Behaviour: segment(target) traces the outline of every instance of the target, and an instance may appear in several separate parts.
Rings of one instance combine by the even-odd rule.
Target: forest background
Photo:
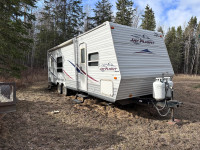
[[[112,5],[109,0],[98,0],[93,7],[88,4],[83,4],[82,0],[42,0],[38,1],[34,0],[1,0],[0,3],[0,76],[6,78],[14,77],[19,79],[25,71],[29,70],[29,73],[33,73],[37,69],[47,70],[47,50],[95,27],[106,21],[109,21],[135,28],[140,28],[148,30],[161,32],[163,36],[175,74],[193,74],[197,75],[200,74],[200,22],[198,21],[196,16],[191,16],[190,20],[185,25],[181,24],[178,26],[172,26],[165,29],[161,24],[163,23],[156,24],[156,20],[154,10],[147,4],[144,10],[142,10],[135,6],[133,0],[117,0],[115,6]],[[113,6],[114,7],[115,12],[113,12]]]

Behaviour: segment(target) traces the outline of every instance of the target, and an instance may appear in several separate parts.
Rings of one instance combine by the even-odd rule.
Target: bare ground
[[[176,110],[176,118],[181,119],[181,123],[177,125],[168,125],[169,116],[164,118],[160,117],[154,109],[150,107],[137,105],[136,104],[125,106],[109,105],[105,102],[94,98],[87,99],[84,104],[73,104],[71,100],[75,96],[70,96],[66,97],[58,94],[54,91],[47,91],[47,82],[38,82],[26,88],[17,91],[18,104],[17,105],[17,112],[8,114],[0,121],[0,149],[37,149],[41,150],[62,149],[139,149],[200,149],[200,87],[200,77],[176,76],[174,80],[175,84],[175,98],[181,101],[185,104]],[[51,113],[56,110],[60,112],[56,113]]]

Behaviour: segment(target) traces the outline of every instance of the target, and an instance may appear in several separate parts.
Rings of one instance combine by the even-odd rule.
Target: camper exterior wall
[[[58,78],[64,79],[65,82],[60,81],[60,83],[61,83],[65,84],[63,85],[69,88],[76,89],[76,75],[74,67],[72,66],[70,62],[74,62],[75,61],[74,52],[74,44],[70,44],[72,45],[69,45],[65,47],[61,48],[61,53],[57,57],[62,56],[63,66],[63,72],[61,73],[57,73],[59,74]]]
[[[174,74],[170,60],[162,37],[160,37],[161,33],[133,28],[112,23],[107,22],[71,40],[67,41],[56,47],[49,50],[48,55],[48,65],[49,69],[48,73],[49,77],[49,82],[56,84],[62,84],[68,88],[85,92],[96,97],[112,102],[125,99],[132,97],[137,97],[152,94],[152,90],[154,79],[163,75],[161,74],[168,72],[168,76],[172,77]],[[57,72],[57,59],[62,56],[63,65],[62,72]],[[84,52],[85,55],[81,55],[81,51]],[[81,59],[85,59],[86,60],[82,63]],[[112,25],[114,28],[110,29]],[[99,65],[93,65],[97,63]]]
[[[111,102],[115,102],[119,85],[121,78],[119,68],[113,43],[112,35],[111,34],[109,22],[106,22],[105,24],[93,31],[86,34],[81,35],[74,39],[72,44],[62,47],[56,46],[60,49],[49,50],[48,56],[49,76],[49,82],[53,82],[55,84],[63,84],[70,89],[78,90],[89,93],[89,94]],[[88,62],[89,59],[88,56],[94,53],[98,53],[98,66],[90,66],[88,65],[90,61]],[[63,65],[63,72],[57,72],[58,67],[56,62],[58,57],[62,57]],[[84,67],[81,61],[81,49],[86,48],[86,53],[85,60],[86,68],[81,68]],[[102,94],[103,89],[107,88],[106,84],[107,85],[112,85],[112,91],[110,91],[111,95],[106,94],[105,89]],[[82,86],[84,77],[85,77],[87,86],[86,87]],[[118,79],[114,79],[115,76]],[[111,90],[109,87],[107,90]]]
[[[112,34],[118,61],[122,80],[121,81],[117,96],[117,100],[125,99],[131,97],[135,97],[147,95],[152,94],[152,84],[156,77],[162,76],[162,74],[167,72],[170,77],[174,75],[173,69],[171,64],[163,38],[161,37],[161,33],[139,29],[137,29],[120,25],[113,23],[109,23],[115,28],[112,30]]]
[[[88,62],[88,55],[94,53],[98,52],[99,55],[98,66],[89,66],[88,64],[87,68],[88,74],[91,77],[88,77],[88,91],[86,91],[92,95],[94,94],[104,99],[107,98],[112,99],[113,103],[115,101],[120,81],[121,78],[120,75],[118,64],[116,57],[115,49],[114,48],[112,36],[111,34],[109,22],[106,22],[105,26],[103,26],[100,28],[82,36],[78,37],[78,43],[79,45],[85,43],[86,43],[87,55],[87,59],[86,59]],[[108,96],[104,94],[101,93],[101,80],[105,80],[110,81],[113,83],[113,94],[112,96]],[[106,66],[110,69],[108,65],[113,65],[113,70],[107,70]],[[78,58],[78,64],[80,64],[80,57],[79,57]],[[80,56],[80,50],[79,48],[78,55],[78,56]],[[79,82],[80,80],[80,76],[82,76],[83,75],[79,74]],[[117,80],[114,79],[114,77],[117,77]],[[89,78],[92,77],[93,79]]]
[[[68,86],[67,87],[72,89],[76,89],[76,81],[72,79],[76,79],[75,72],[74,68],[72,67],[71,66],[68,60],[70,57],[70,59],[73,63],[74,59],[74,45],[72,44],[69,45],[65,46],[59,49],[49,52],[49,78],[51,82],[55,84],[60,83],[64,84],[64,86]],[[59,67],[61,68],[62,68],[62,72],[58,72],[57,69],[60,69],[57,66],[57,58],[60,58],[58,57],[62,57],[62,59],[63,67]]]

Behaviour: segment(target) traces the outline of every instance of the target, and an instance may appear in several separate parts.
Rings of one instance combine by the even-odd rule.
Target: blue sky
[[[169,27],[174,26],[176,27],[180,25],[184,28],[187,24],[189,20],[192,16],[196,16],[199,22],[200,20],[200,0],[133,0],[134,4],[133,8],[134,7],[139,7],[137,8],[141,11],[143,11],[148,3],[153,10],[155,14],[157,26],[159,25],[163,27],[166,31]],[[94,4],[99,0],[83,0],[83,5],[88,4],[92,7],[94,7]],[[110,0],[113,6],[113,11],[116,12],[115,2],[118,0]]]
[[[140,13],[143,13],[147,4],[151,5],[150,6],[153,10],[155,14],[156,22],[157,26],[161,26],[163,27],[165,31],[170,27],[174,26],[176,27],[180,25],[184,28],[187,24],[189,20],[192,16],[196,16],[198,20],[199,23],[200,19],[200,0],[133,0],[134,4],[134,8],[138,7]],[[84,6],[86,5],[90,5],[91,9],[94,8],[95,3],[99,0],[82,0]],[[116,8],[115,4],[117,0],[110,0],[110,1],[113,6],[113,11],[115,15],[116,12]],[[41,3],[37,5],[41,5]]]

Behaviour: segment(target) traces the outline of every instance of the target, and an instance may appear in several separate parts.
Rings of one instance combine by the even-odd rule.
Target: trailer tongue
[[[138,103],[142,103],[150,105],[154,105],[153,106],[157,111],[159,115],[163,117],[169,115],[167,114],[171,113],[171,121],[169,121],[169,124],[173,124],[177,122],[178,122],[178,120],[174,118],[174,109],[178,107],[183,103],[177,100],[174,100],[173,95],[173,83],[171,78],[169,77],[164,77],[164,73],[162,76],[163,77],[156,78],[154,83],[153,81],[153,97],[145,97],[133,98],[135,99],[131,102]]]
[[[176,108],[180,106],[182,103],[183,105],[183,103],[176,100],[168,100],[170,101],[165,100],[164,101],[156,102],[158,101],[154,102],[156,101],[152,101],[153,106],[155,107],[159,115],[165,117],[163,116],[167,116],[171,111],[171,120],[170,122],[172,123],[177,121],[178,120],[174,118],[174,108]],[[164,114],[163,114],[160,112],[166,108],[167,110],[168,111]]]
[[[176,100],[173,100],[173,83],[171,77],[165,77],[163,73],[161,78],[156,78],[155,82],[153,84],[153,97],[155,100],[156,101],[152,101],[153,106],[155,107],[159,114],[159,115],[164,116],[168,115],[171,110],[171,121],[173,122],[175,121],[174,116],[174,108],[179,107],[180,103],[181,105],[182,103]],[[168,108],[168,111],[164,114],[160,113],[162,112],[159,112],[166,108]],[[159,107],[161,108],[158,108]]]

